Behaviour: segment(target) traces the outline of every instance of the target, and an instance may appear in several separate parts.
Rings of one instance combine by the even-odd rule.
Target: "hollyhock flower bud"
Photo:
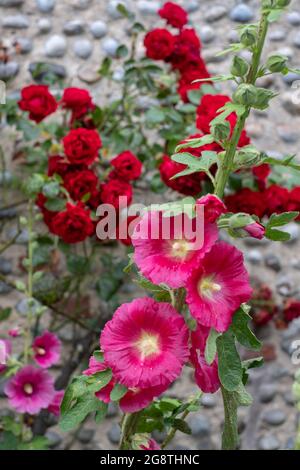
[[[249,65],[247,61],[241,57],[237,56],[234,56],[233,61],[231,67],[231,74],[238,77],[242,77],[247,74],[247,73],[249,69]]]
[[[19,336],[20,336],[21,333],[20,332],[19,328],[12,328],[14,329],[10,329],[8,332],[8,335],[13,338],[15,338]]]
[[[49,91],[48,86],[42,85],[29,85],[31,86],[24,87],[21,91],[21,99],[18,104],[21,110],[29,112],[29,118],[37,123],[41,122],[44,118],[51,114],[55,112],[58,106],[56,101]]]
[[[257,40],[257,33],[256,29],[249,27],[245,29],[244,28],[240,37],[240,40],[243,45],[247,47],[251,46],[255,44]]]
[[[8,397],[10,406],[20,413],[28,413],[33,415],[39,413],[43,409],[47,408],[53,399],[55,394],[53,377],[45,370],[35,368],[34,366],[28,365],[19,370],[14,377],[12,377],[6,385],[4,391]]]
[[[287,65],[288,57],[280,54],[277,54],[270,56],[267,61],[266,65],[270,72],[274,73],[278,72],[282,72],[286,67]]]
[[[263,239],[265,234],[265,227],[259,223],[258,222],[254,222],[244,227],[243,226],[243,230],[247,232],[248,235],[250,235],[250,237],[258,239]]]
[[[180,374],[183,366],[189,358],[188,345],[188,338],[189,334],[183,318],[169,303],[159,303],[150,298],[138,298],[131,302],[121,305],[114,314],[112,320],[107,322],[101,334],[100,343],[107,366],[112,369],[114,378],[120,383],[129,388],[146,389],[150,387],[164,387],[174,381]]]
[[[233,95],[233,99],[236,103],[241,104],[247,106],[252,106],[256,104],[257,98],[257,89],[254,85],[250,84],[240,84],[236,90]]]
[[[187,295],[186,300],[192,316],[196,319],[199,324],[208,327],[212,327],[219,332],[223,332],[228,329],[232,321],[233,315],[242,303],[246,302],[251,298],[252,292],[249,281],[249,277],[244,265],[243,254],[236,248],[224,242],[219,242],[213,246],[211,250],[202,261],[198,268],[193,271],[186,284]]]
[[[48,411],[57,417],[60,415],[60,409],[61,403],[63,399],[64,395],[64,391],[57,391],[54,396],[52,400],[47,409]]]
[[[220,216],[222,214],[227,212],[227,209],[224,203],[216,196],[212,194],[208,194],[204,196],[203,196],[199,199],[196,202],[197,205],[203,205],[204,207],[204,215],[206,220],[210,223],[214,223]]]
[[[52,333],[45,331],[42,335],[35,338],[32,346],[34,353],[34,360],[40,367],[44,368],[48,368],[55,364],[59,363],[60,355],[61,343],[57,337],[57,336]]]

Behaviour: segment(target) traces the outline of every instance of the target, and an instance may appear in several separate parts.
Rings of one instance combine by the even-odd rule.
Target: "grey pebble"
[[[281,262],[279,257],[277,255],[271,254],[267,254],[265,257],[265,265],[269,268],[275,271],[275,272],[279,272],[282,268]]]
[[[41,13],[47,13],[52,12],[55,6],[56,0],[36,0],[37,7]]]
[[[20,67],[18,63],[13,61],[9,61],[11,62],[4,63],[0,63],[0,79],[6,81],[13,78],[18,74]]]
[[[226,14],[227,16],[227,9],[225,6],[219,5],[217,5],[213,7],[208,9],[208,10],[204,16],[204,19],[209,22],[214,22],[219,20],[225,16]]]
[[[95,433],[95,430],[91,429],[81,428],[78,432],[76,436],[79,441],[84,444],[86,444],[90,442],[93,438]]]
[[[72,3],[73,8],[79,10],[85,10],[91,6],[92,0],[73,0]]]
[[[283,81],[288,85],[292,85],[293,83],[294,82],[300,80],[300,74],[294,72],[290,72],[287,74],[282,76]],[[294,67],[297,68],[299,67]]]
[[[156,15],[161,5],[159,1],[150,1],[152,2],[145,0],[139,0],[136,5],[137,5],[137,8],[142,14],[147,15]]]
[[[64,66],[59,64],[43,62],[44,63],[37,62],[33,62],[29,64],[29,71],[34,78],[38,83],[43,83],[44,79],[49,75],[53,75],[58,78],[65,78],[67,74]]]
[[[259,250],[253,249],[251,250],[249,250],[249,251],[245,256],[247,260],[248,261],[252,264],[255,265],[259,265],[262,261],[263,258],[261,253]]]
[[[4,18],[3,23],[3,27],[7,28],[18,29],[25,29],[29,27],[29,22],[26,16],[24,15],[18,14],[20,15],[11,15]]]
[[[117,423],[113,424],[109,430],[108,429],[107,436],[108,438],[112,444],[118,444],[120,439],[121,434],[120,427]]]
[[[188,421],[193,436],[202,437],[207,437],[210,435],[211,431],[211,425],[209,419],[204,415],[199,415],[193,415]]]
[[[124,6],[127,10],[128,8],[128,4],[127,0],[110,0],[107,6],[107,11],[109,16],[114,19],[118,19],[123,17],[122,13],[118,10],[118,6],[119,4]]]
[[[269,434],[267,435],[266,435],[261,438],[260,439],[258,443],[258,448],[261,450],[270,450],[268,451],[276,450],[280,448],[280,443],[278,439],[274,435],[270,434]]]
[[[9,170],[5,170],[5,171],[0,172],[0,187],[4,185],[6,186],[10,184],[12,180],[12,174]]]
[[[293,37],[293,41],[292,39],[294,45],[298,48],[300,48],[300,34],[299,32]]]
[[[107,33],[108,28],[107,27],[106,23],[102,21],[96,21],[90,24],[90,31],[94,38],[100,38],[104,37]]]
[[[77,56],[83,59],[87,59],[91,55],[93,48],[92,44],[89,40],[85,39],[80,39],[76,41],[75,42],[73,48],[74,48],[74,52],[76,55]]]
[[[84,24],[82,21],[78,20],[71,20],[73,21],[69,21],[64,24],[63,31],[66,35],[70,36],[82,34],[84,31]]]
[[[292,243],[296,242],[299,238],[300,234],[300,230],[299,226],[296,222],[292,222],[284,226],[284,231],[289,233],[291,238],[290,239],[290,240],[285,243]]]
[[[105,53],[109,56],[114,57],[119,46],[119,44],[117,40],[113,38],[107,37],[109,38],[104,39],[102,43],[102,47]]]
[[[295,406],[296,402],[293,392],[290,390],[286,392],[285,392],[283,396],[285,403],[289,406]]]
[[[119,411],[117,404],[114,402],[110,402],[108,406],[107,413],[106,412],[106,417],[109,418],[114,417],[118,415],[118,411]]]
[[[266,411],[263,415],[263,421],[267,424],[274,426],[278,426],[282,424],[286,421],[286,413],[280,409],[274,409]]]
[[[3,7],[17,7],[22,5],[24,1],[25,0],[0,0],[0,6]]]
[[[62,442],[62,437],[57,433],[53,431],[49,430],[45,433],[45,437],[48,439],[50,448],[55,448],[59,446]]]
[[[2,257],[0,257],[0,273],[1,273],[5,275],[11,274],[12,270],[12,263],[11,259],[6,258]]]
[[[201,404],[206,408],[213,408],[215,407],[217,403],[216,404],[216,399],[213,394],[204,394],[201,398]]]
[[[16,310],[21,316],[26,317],[27,313],[28,315],[29,307],[29,299],[27,298],[23,298],[16,304],[15,308]],[[39,309],[41,305],[37,300],[33,299],[32,299],[31,311],[33,314],[34,315],[37,311],[38,307]]]
[[[45,45],[45,52],[48,57],[56,58],[60,58],[63,57],[66,51],[67,44],[65,39],[63,36],[57,35],[53,35],[53,36],[49,38]]]
[[[192,13],[198,10],[200,6],[200,5],[198,0],[187,0],[185,4],[184,5],[185,10],[189,13]]]
[[[21,54],[27,54],[31,52],[33,48],[33,43],[31,39],[29,38],[17,38],[15,42],[18,46]]]
[[[231,10],[230,14],[230,18],[231,20],[236,22],[245,23],[250,21],[253,19],[254,15],[252,8],[251,8],[243,3],[237,5]]]
[[[51,31],[52,27],[52,25],[51,21],[47,18],[42,18],[38,21],[37,25],[40,33],[42,34],[46,34]]]
[[[259,389],[258,392],[259,399],[261,403],[268,403],[272,401],[275,397],[277,392],[277,388],[275,384],[262,384]]]
[[[290,278],[287,276],[282,276],[277,280],[276,285],[276,289],[278,293],[279,294],[284,297],[290,297],[296,294],[297,293],[297,289]]]
[[[215,37],[216,37],[215,30],[211,27],[208,25],[204,25],[204,26],[200,28],[199,33],[200,38],[202,42],[206,44],[212,42]]]
[[[6,295],[10,293],[13,289],[12,287],[1,281],[0,282],[0,295]]]
[[[269,33],[269,39],[274,42],[281,41],[283,41],[287,36],[287,32],[283,29],[278,28]]]
[[[287,14],[287,19],[289,23],[293,26],[299,26],[300,24],[300,12],[294,11],[292,11]]]
[[[0,220],[3,219],[12,219],[16,216],[17,212],[17,209],[15,208],[12,208],[8,209],[4,209],[0,210]]]

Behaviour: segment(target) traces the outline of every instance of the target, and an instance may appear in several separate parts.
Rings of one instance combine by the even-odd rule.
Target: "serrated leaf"
[[[261,349],[261,344],[249,327],[248,324],[251,320],[251,316],[241,307],[234,315],[231,327],[232,330],[237,339],[237,341],[245,347],[249,349],[257,350]]]
[[[106,415],[108,408],[108,404],[105,403],[99,400],[99,407],[96,412],[95,416],[95,420],[96,424],[100,424],[102,422]]]
[[[291,237],[289,233],[275,229],[271,229],[267,228],[265,233],[265,237],[271,240],[276,241],[289,241]]]
[[[176,146],[175,151],[176,153],[183,149],[188,148],[198,148],[210,143],[214,142],[214,138],[212,135],[208,134],[200,138],[194,138],[188,139],[183,143]]]
[[[77,399],[76,403],[66,413],[62,415],[60,422],[60,427],[63,432],[67,432],[80,424],[87,416],[89,414],[94,411],[98,411],[102,405],[98,404],[101,403],[96,397],[88,392]]]
[[[106,369],[106,370],[99,372],[98,372],[87,378],[87,390],[90,392],[96,392],[100,390],[106,386],[111,381],[112,377],[112,373],[111,369]]]
[[[233,335],[229,330],[217,338],[218,365],[219,377],[222,384],[225,389],[229,391],[235,391],[238,387],[242,380],[242,366],[240,358],[235,345],[235,340]]]
[[[180,418],[176,419],[172,422],[172,427],[175,429],[180,431],[185,434],[191,435],[192,433],[190,426],[182,419],[178,419]]]
[[[291,212],[286,212],[279,214],[272,214],[268,222],[267,227],[268,228],[277,227],[285,225],[296,219],[299,215],[299,212],[295,211],[289,211]]]

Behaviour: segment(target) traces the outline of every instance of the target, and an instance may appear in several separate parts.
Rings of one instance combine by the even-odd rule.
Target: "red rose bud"
[[[24,87],[21,91],[21,99],[18,104],[21,110],[29,112],[29,118],[37,123],[41,122],[44,118],[56,111],[58,105],[55,99],[49,91],[48,86],[42,85],[29,85],[31,86]]]

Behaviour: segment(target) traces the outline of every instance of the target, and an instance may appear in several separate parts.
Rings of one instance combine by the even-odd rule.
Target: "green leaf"
[[[242,363],[242,366],[244,370],[261,367],[263,365],[264,361],[263,357],[255,357],[257,358],[253,358],[246,360],[245,359]]]
[[[116,53],[116,57],[119,58],[123,58],[127,56],[129,52],[127,46],[123,45],[121,45],[117,48]]]
[[[77,377],[73,379],[73,380],[68,386],[64,394],[64,396],[61,405],[61,414],[63,415],[67,413],[69,409],[71,409],[72,405],[77,398],[83,395],[86,391],[86,377]]]
[[[242,380],[242,366],[240,358],[235,345],[235,340],[233,335],[229,330],[217,338],[218,365],[219,375],[220,380],[224,388],[229,391],[235,391],[238,387]]]
[[[187,92],[188,98],[191,103],[197,106],[198,106],[203,95],[203,94],[200,88],[199,90],[191,90]]]
[[[269,220],[267,226],[267,228],[277,227],[285,225],[289,223],[297,218],[299,214],[300,213],[296,211],[292,211],[290,212],[286,212],[279,214],[272,214],[272,215]]]
[[[233,318],[231,328],[239,343],[245,347],[249,349],[257,350],[261,349],[261,344],[249,327],[248,324],[252,317],[242,308],[238,309]]]
[[[161,409],[163,413],[168,412],[172,412],[180,407],[181,403],[178,399],[168,398],[169,397],[164,397],[159,400],[159,405],[160,411]]]
[[[217,351],[217,342],[216,344],[217,339],[220,335],[221,334],[212,328],[211,328],[206,342],[205,353],[205,359],[208,365],[212,364],[215,358]]]
[[[29,442],[24,442],[18,445],[18,450],[48,450],[49,444],[49,442],[47,438],[42,436],[36,436]]]
[[[112,59],[108,57],[106,57],[102,62],[102,63],[98,72],[102,77],[106,77],[110,75],[110,70],[112,62]]]
[[[93,355],[97,362],[102,363],[104,362],[104,359],[103,352],[99,350],[95,350],[97,351],[94,351]]]
[[[87,378],[87,390],[90,392],[96,392],[100,390],[106,386],[111,381],[112,377],[112,373],[111,369],[106,369],[106,370],[99,372],[98,372]]]
[[[110,394],[110,399],[113,401],[118,401],[127,393],[128,389],[124,385],[117,383],[112,390]]]
[[[265,237],[271,240],[276,241],[289,241],[291,237],[289,233],[275,229],[266,228]]]
[[[165,114],[163,110],[159,108],[155,107],[153,107],[149,109],[145,114],[146,121],[151,124],[157,124],[163,122],[165,119]]]
[[[99,408],[96,412],[95,416],[95,420],[96,424],[100,424],[102,422],[106,415],[108,408],[108,404],[105,403],[101,401],[99,401]]]
[[[208,134],[200,138],[196,138],[186,139],[184,143],[180,144],[175,148],[175,152],[178,152],[183,149],[188,148],[198,148],[205,145],[213,142],[214,141],[214,137],[212,135]]]
[[[4,308],[0,309],[0,321],[4,321],[8,319],[10,316],[12,312],[12,309],[8,307],[6,308]]]
[[[66,205],[66,200],[65,200],[61,198],[59,199],[48,199],[46,203],[45,204],[45,208],[50,211],[57,212],[63,211],[65,209]]]
[[[239,386],[238,388],[234,393],[236,394],[236,398],[239,406],[249,406],[252,404],[253,400],[253,399],[249,393],[246,390],[242,382]]]
[[[5,431],[0,434],[0,450],[17,450],[18,446],[18,442],[19,442],[17,438],[14,434],[10,432]]]
[[[80,424],[87,416],[89,414],[94,411],[98,411],[102,406],[100,401],[93,395],[88,392],[78,398],[76,402],[72,408],[68,409],[68,411],[62,415],[60,422],[60,427],[63,432],[67,432]]]
[[[172,427],[180,431],[185,434],[191,435],[192,433],[190,426],[182,419],[175,419],[172,423]]]

